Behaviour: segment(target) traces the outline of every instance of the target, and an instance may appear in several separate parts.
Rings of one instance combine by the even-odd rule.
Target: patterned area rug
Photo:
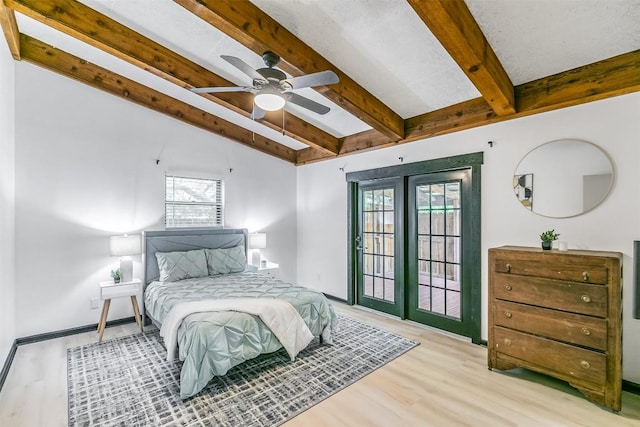
[[[205,389],[195,396],[183,402],[179,396],[180,361],[166,362],[166,351],[160,342],[157,330],[69,349],[67,353],[69,400],[69,426],[275,426],[283,423],[416,346],[417,342],[340,315],[340,325],[332,346],[319,344],[316,338],[292,363],[284,350],[257,357],[230,370],[225,377],[215,377]]]

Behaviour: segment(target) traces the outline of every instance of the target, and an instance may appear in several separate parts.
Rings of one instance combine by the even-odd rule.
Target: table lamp
[[[133,280],[133,263],[131,257],[133,255],[137,255],[141,253],[141,242],[140,235],[125,235],[123,236],[112,236],[110,239],[110,254],[113,256],[121,256],[120,260],[121,282],[129,282]]]
[[[249,247],[252,251],[251,258],[251,265],[260,266],[261,255],[260,250],[266,248],[266,233],[252,233],[248,235],[249,241]]]

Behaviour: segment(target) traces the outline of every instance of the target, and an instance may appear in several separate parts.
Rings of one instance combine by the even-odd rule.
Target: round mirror
[[[588,142],[579,140],[557,140],[542,145],[534,149],[523,158],[517,167],[514,176],[513,185],[516,196],[522,205],[533,212],[547,217],[564,218],[579,215],[593,209],[605,199],[613,184],[613,166],[607,155],[597,146]]]

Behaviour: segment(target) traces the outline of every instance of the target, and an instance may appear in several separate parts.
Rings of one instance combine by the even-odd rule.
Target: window
[[[166,228],[179,227],[200,227],[223,226],[224,213],[223,198],[224,185],[223,180],[191,178],[167,175],[165,190],[165,224]]]

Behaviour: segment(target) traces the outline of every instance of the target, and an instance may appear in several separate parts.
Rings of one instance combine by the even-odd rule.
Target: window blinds
[[[165,191],[165,224],[166,228],[223,226],[224,216],[223,196],[224,184],[222,180],[192,178],[167,175]]]

